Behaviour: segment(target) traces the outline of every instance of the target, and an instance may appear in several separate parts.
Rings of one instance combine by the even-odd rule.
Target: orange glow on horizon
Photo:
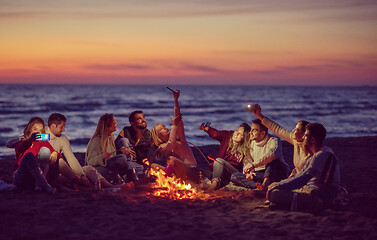
[[[37,0],[32,4],[20,0],[25,5],[10,3],[2,5],[4,14],[0,19],[0,83],[19,82],[38,82],[66,78],[66,82],[94,83],[102,79],[112,79],[113,83],[127,83],[136,77],[142,83],[169,81],[169,78],[183,78],[185,83],[199,83],[208,78],[211,82],[225,84],[273,84],[282,83],[311,85],[314,81],[325,84],[370,85],[377,85],[377,33],[374,29],[377,22],[375,15],[377,4],[371,3],[363,5],[342,4],[331,0],[326,2],[306,3],[294,0],[290,1],[281,9],[271,4],[258,1],[226,3],[191,3],[177,0],[175,4],[153,1],[143,7],[129,2],[113,2],[105,6],[98,4],[82,5],[68,1],[49,6]]]

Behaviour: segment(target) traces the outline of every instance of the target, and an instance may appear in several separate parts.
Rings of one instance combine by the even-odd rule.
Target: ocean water
[[[212,126],[220,130],[234,130],[243,122],[250,122],[255,118],[254,114],[246,111],[245,106],[249,103],[257,103],[261,105],[263,113],[287,129],[293,129],[299,119],[325,124],[329,137],[370,136],[377,134],[377,87],[300,87],[284,86],[280,87],[260,86],[169,86],[181,90],[180,104],[187,138],[194,145],[218,144],[199,128],[200,124],[207,121],[212,122]],[[128,118],[129,113],[135,110],[143,110],[147,120],[149,130],[157,123],[162,123],[171,127],[170,116],[174,115],[173,108],[174,104],[172,94],[165,86],[131,85],[0,85],[0,155],[14,154],[14,150],[4,147],[6,140],[22,135],[23,129],[31,117],[36,116],[42,117],[46,123],[49,115],[54,112],[59,112],[67,117],[66,129],[65,133],[70,140],[74,151],[85,152],[88,141],[94,132],[100,116],[105,113],[114,113],[119,124],[115,137],[122,128],[129,125]]]

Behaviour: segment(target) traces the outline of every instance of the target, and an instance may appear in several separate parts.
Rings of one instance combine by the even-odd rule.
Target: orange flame
[[[156,181],[157,182],[153,184],[153,187],[158,188],[154,191],[153,195],[155,196],[167,198],[174,200],[183,199],[191,199],[195,198],[196,194],[196,189],[192,188],[191,184],[187,184],[182,180],[174,176],[170,177],[165,176],[165,172],[163,170],[159,169],[157,171],[151,168],[150,173],[150,174],[157,177]]]

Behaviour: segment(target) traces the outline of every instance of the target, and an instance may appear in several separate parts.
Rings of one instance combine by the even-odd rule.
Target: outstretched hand
[[[254,113],[256,117],[260,118],[259,119],[263,118],[263,115],[261,113],[261,108],[259,104],[255,104],[251,105],[248,105],[248,107],[246,109],[249,111]]]
[[[204,122],[206,123],[202,123],[199,129],[202,130],[203,130],[207,131],[209,126],[211,125],[211,122]]]
[[[259,104],[255,104],[255,110],[253,111],[255,115],[259,115],[261,112],[261,108]]]
[[[173,92],[174,100],[177,101],[178,101],[178,99],[180,95],[180,90],[172,90],[172,89],[168,87],[166,88]]]

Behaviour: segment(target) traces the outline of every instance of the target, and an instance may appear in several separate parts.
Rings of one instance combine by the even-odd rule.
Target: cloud
[[[110,1],[101,1],[97,0],[85,1],[52,1],[48,2],[44,1],[19,0],[13,2],[0,4],[0,18],[64,18],[66,17],[75,18],[167,18],[229,15],[250,14],[256,14],[276,12],[309,11],[327,9],[348,9],[375,8],[377,5],[377,1],[373,0],[319,0],[315,1],[287,0],[283,1],[269,0],[262,1],[258,0],[205,0],[145,0],[133,1],[135,0],[121,1],[114,0]],[[367,19],[374,18],[371,13]],[[360,17],[366,16],[362,14]]]
[[[204,65],[200,65],[187,63],[184,63],[177,66],[181,69],[191,71],[197,71],[207,73],[218,73],[223,72],[225,71],[218,68],[213,67]]]
[[[81,66],[85,69],[105,71],[119,71],[119,72],[123,71],[136,70],[136,71],[140,70],[142,74],[146,74],[148,70],[150,72],[158,71],[163,72],[178,73],[183,72],[188,73],[205,74],[212,73],[210,74],[223,73],[227,71],[225,70],[207,65],[203,65],[186,62],[164,62],[164,60],[154,61],[159,63],[151,64],[110,64],[98,63],[85,65]]]
[[[0,75],[31,75],[39,72],[41,71],[36,69],[18,68],[9,68],[5,69],[0,69]]]
[[[271,77],[287,76],[300,75],[323,75],[335,73],[338,74],[342,73],[346,74],[357,73],[361,74],[370,73],[376,77],[377,72],[377,68],[372,69],[371,66],[376,66],[376,59],[372,58],[369,59],[365,57],[358,59],[351,60],[335,59],[327,59],[313,60],[320,63],[318,63],[303,65],[281,66],[277,66],[270,69],[251,71],[250,70],[250,74],[258,76]]]
[[[83,68],[88,69],[95,70],[114,71],[134,70],[144,70],[153,69],[153,67],[149,65],[130,64],[91,64],[87,65],[84,65]]]

